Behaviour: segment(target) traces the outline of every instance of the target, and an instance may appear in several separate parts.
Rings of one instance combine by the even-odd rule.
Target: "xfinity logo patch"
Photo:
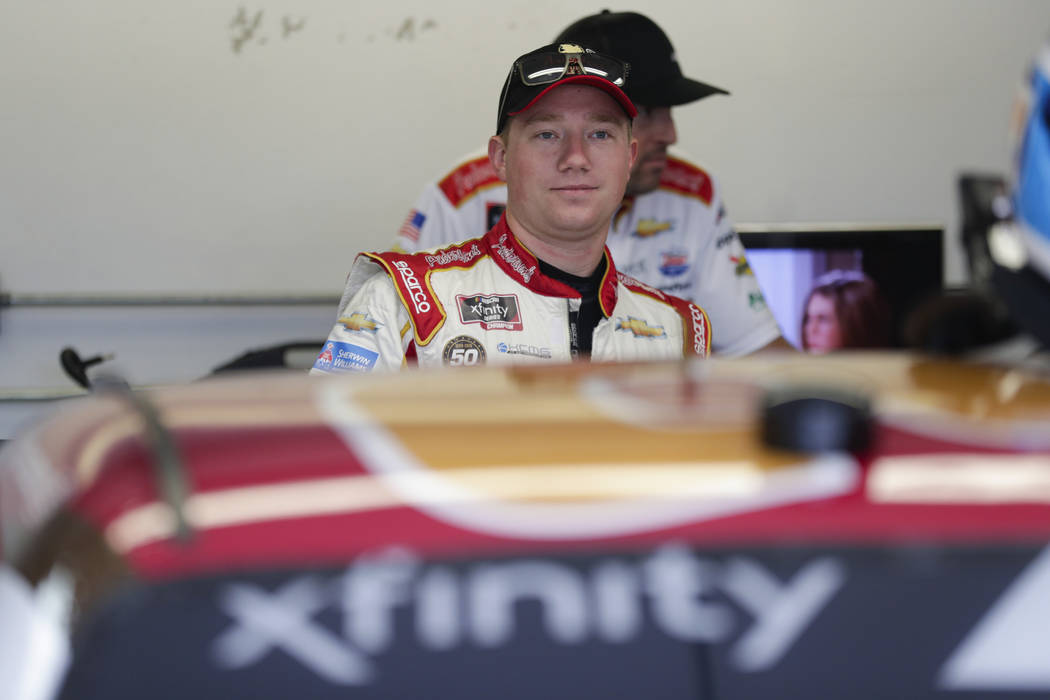
[[[232,621],[210,645],[210,656],[219,668],[232,670],[252,667],[274,653],[283,653],[334,685],[361,686],[383,680],[383,655],[399,645],[412,645],[431,652],[496,650],[520,640],[520,629],[539,624],[541,643],[567,647],[627,644],[654,633],[684,643],[728,643],[728,662],[740,672],[760,672],[773,668],[814,622],[845,583],[845,565],[828,556],[810,560],[784,580],[750,557],[734,556],[724,560],[695,556],[686,546],[666,545],[643,557],[606,557],[579,564],[550,558],[522,558],[484,562],[459,567],[425,563],[413,553],[399,548],[359,559],[336,577],[299,576],[272,592],[248,583],[231,583],[221,588],[216,604]],[[394,624],[407,618],[414,622],[408,626]]]
[[[498,329],[503,330],[520,331],[523,327],[516,295],[456,295],[461,322],[465,324],[479,324],[486,330]]]

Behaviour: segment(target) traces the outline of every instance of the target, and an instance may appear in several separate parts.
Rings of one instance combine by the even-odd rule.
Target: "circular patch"
[[[473,337],[464,335],[459,335],[448,341],[443,350],[443,360],[445,364],[452,366],[470,366],[484,364],[486,355],[483,345]]]

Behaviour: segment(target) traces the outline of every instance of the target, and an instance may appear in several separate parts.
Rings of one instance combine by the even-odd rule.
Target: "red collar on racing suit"
[[[508,226],[505,214],[490,231],[480,238],[469,240],[431,252],[410,253],[384,252],[364,254],[384,267],[390,276],[406,308],[410,313],[418,345],[427,345],[444,322],[447,314],[430,285],[429,277],[434,271],[451,268],[468,269],[484,257],[490,257],[504,273],[530,290],[540,295],[567,298],[580,297],[579,293],[571,287],[542,273],[537,259],[516,237]],[[610,317],[617,302],[617,282],[620,276],[616,270],[609,252],[605,247],[606,271],[599,287],[599,303],[603,316]]]

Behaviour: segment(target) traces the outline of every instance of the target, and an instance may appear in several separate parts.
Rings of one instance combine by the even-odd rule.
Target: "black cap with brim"
[[[528,53],[518,58],[512,66],[502,90],[497,119],[497,134],[502,132],[508,118],[527,110],[553,89],[568,84],[581,84],[601,89],[612,97],[632,120],[637,115],[637,111],[631,100],[623,90],[613,82],[592,74],[566,74],[554,82],[538,85],[526,85],[520,78],[517,71],[518,63],[527,57],[547,52],[558,52],[560,44],[552,44]]]
[[[632,100],[639,104],[647,106],[676,106],[690,103],[715,94],[730,94],[726,90],[679,75],[671,80],[660,83],[654,83],[646,85],[629,86],[629,92]]]
[[[556,41],[578,43],[627,62],[632,66],[627,92],[634,103],[648,106],[676,106],[695,101],[714,94],[730,94],[726,90],[684,76],[677,60],[673,47],[665,33],[649,18],[634,12],[604,12],[586,17],[574,23],[561,32]]]

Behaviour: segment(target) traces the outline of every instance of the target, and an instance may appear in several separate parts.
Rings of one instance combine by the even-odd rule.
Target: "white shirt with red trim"
[[[572,359],[570,314],[580,309],[580,295],[576,290],[541,273],[537,259],[518,242],[503,218],[485,236],[431,252],[408,254],[391,252],[362,254],[355,260],[341,301],[338,319],[312,370],[313,374],[397,369],[414,360],[421,366],[566,362]],[[592,361],[630,361],[667,359],[709,355],[712,328],[705,312],[697,305],[652,288],[617,272],[606,249],[607,269],[598,292],[602,316],[592,334]]]
[[[632,198],[627,198],[613,220],[607,244],[620,271],[665,292],[696,302],[708,312],[715,332],[714,352],[726,355],[744,355],[763,347],[781,334],[746,259],[744,248],[727,217],[716,181],[700,167],[684,159],[671,156],[657,190]],[[427,184],[398,234],[395,249],[406,252],[433,248],[475,237],[494,226],[506,206],[506,187],[496,174],[485,153],[477,152],[461,162],[440,180]]]

